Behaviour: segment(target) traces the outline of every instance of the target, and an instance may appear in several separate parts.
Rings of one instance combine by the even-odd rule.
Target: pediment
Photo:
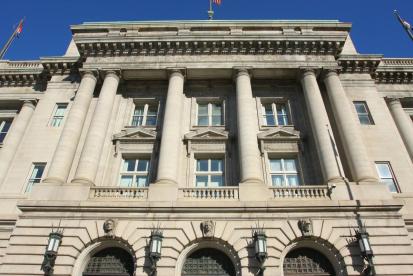
[[[227,140],[228,138],[228,132],[224,130],[220,129],[217,129],[209,128],[207,129],[203,129],[190,132],[185,135],[185,140]]]
[[[258,139],[261,140],[288,140],[298,140],[300,139],[300,135],[299,131],[294,130],[280,129],[271,129],[273,130],[269,130],[259,133],[258,135]]]
[[[121,131],[121,132],[114,135],[113,138],[114,141],[130,141],[149,140],[155,140],[156,138],[156,132],[148,129],[142,128],[129,128]]]

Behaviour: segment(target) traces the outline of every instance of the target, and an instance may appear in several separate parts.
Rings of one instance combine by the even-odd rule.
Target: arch
[[[219,250],[212,248],[203,248],[194,252],[187,257],[183,266],[181,274],[183,276],[198,276],[202,275],[229,276],[236,276],[235,268],[231,260],[226,254]]]
[[[136,257],[134,251],[130,245],[125,241],[121,239],[117,238],[99,238],[88,243],[83,249],[80,253],[77,258],[73,269],[72,276],[83,276],[83,273],[86,269],[92,257],[101,252],[107,249],[111,248],[115,248],[123,250],[131,256],[133,264],[133,271],[137,270],[136,269]]]
[[[330,264],[333,271],[333,275],[340,276],[347,276],[346,267],[344,263],[344,259],[336,248],[331,244],[329,242],[319,238],[306,238],[298,239],[290,243],[283,251],[280,260],[281,261],[280,266],[282,270],[282,275],[287,276],[284,272],[284,265],[286,257],[290,254],[293,256],[294,252],[299,252],[298,249],[304,250],[300,252],[302,252],[307,249],[313,253],[321,255],[326,261]],[[307,253],[312,253],[307,251]]]
[[[175,268],[175,276],[181,276],[185,262],[189,256],[198,251],[204,249],[212,249],[217,250],[223,253],[231,262],[234,268],[235,272],[235,276],[241,276],[241,265],[240,260],[237,253],[231,245],[224,241],[219,239],[212,239],[208,240],[202,239],[204,240],[198,240],[191,243],[184,248],[181,252],[177,260]]]

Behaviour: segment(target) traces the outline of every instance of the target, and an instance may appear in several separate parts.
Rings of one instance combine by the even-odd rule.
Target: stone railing
[[[324,185],[317,185],[315,186],[309,186],[287,187],[271,187],[272,194],[273,198],[278,199],[287,198],[285,199],[290,199],[294,198],[299,199],[330,199],[330,192],[328,186]]]
[[[385,58],[382,60],[382,64],[385,65],[396,65],[400,66],[413,65],[413,59],[411,58]]]
[[[134,188],[114,187],[92,187],[90,190],[90,198],[93,199],[126,199],[136,200],[143,199],[141,200],[147,199],[148,193],[148,188]]]
[[[184,188],[179,190],[179,197],[182,199],[193,199],[200,200],[204,199],[213,200],[239,200],[239,191],[238,187],[228,187],[206,188],[197,188]]]

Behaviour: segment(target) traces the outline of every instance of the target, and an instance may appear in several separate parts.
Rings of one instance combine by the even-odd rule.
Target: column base
[[[83,185],[91,186],[95,186],[94,182],[91,180],[87,178],[74,178],[71,182],[72,184]]]
[[[46,183],[44,182],[34,186],[29,196],[29,200],[49,200],[53,201],[60,200],[65,200],[80,201],[89,199],[90,189],[91,186],[77,183],[65,183],[61,184],[51,183]]]
[[[169,180],[160,180],[156,182],[149,185],[148,196],[148,201],[166,202],[177,201],[178,197],[178,185],[176,182]]]
[[[60,185],[64,183],[65,181],[63,179],[56,177],[48,177],[46,178],[41,182],[45,183],[54,184],[58,184]]]
[[[265,183],[261,181],[250,180],[243,182],[239,183],[239,197],[241,201],[264,201],[270,199],[270,191]]]
[[[378,179],[374,177],[370,176],[364,176],[360,177],[357,181],[357,183],[361,184],[364,183],[377,183],[378,181]]]

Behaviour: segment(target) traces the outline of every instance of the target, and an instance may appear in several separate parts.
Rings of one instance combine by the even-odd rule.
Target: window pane
[[[273,116],[272,115],[270,116],[266,116],[266,125],[270,126],[274,126],[275,125],[275,121]]]
[[[198,125],[201,126],[208,126],[209,122],[208,120],[208,116],[198,116]]]
[[[132,172],[136,170],[135,169],[136,160],[132,159],[128,159],[130,160],[124,160],[123,171],[128,171]]]
[[[222,108],[221,104],[212,104],[212,115],[214,115],[221,116],[222,114]]]
[[[157,114],[157,106],[151,105],[148,107],[148,114],[146,115],[151,116],[156,116]]]
[[[134,126],[141,126],[143,123],[143,116],[133,116],[131,125]]]
[[[215,159],[211,159],[211,171],[217,171],[222,172],[223,170],[222,166],[223,162],[224,161],[217,159],[219,160]]]
[[[121,176],[120,185],[120,187],[132,187],[133,180],[133,176]]]
[[[264,117],[266,121],[265,124],[271,126],[275,125],[274,114],[272,109],[272,105],[270,104],[268,105],[264,105],[263,110],[264,108]]]
[[[146,120],[146,125],[149,126],[154,126],[156,125],[157,117],[155,116],[148,116]]]
[[[6,135],[6,133],[0,133],[0,143],[3,142]]]
[[[360,114],[358,115],[360,123],[364,125],[370,125],[371,123],[370,119],[368,115],[364,115]]]
[[[287,177],[288,186],[299,186],[299,179],[297,175],[289,175],[285,176]]]
[[[139,187],[144,187],[148,186],[148,183],[147,176],[137,176],[136,179],[136,186]]]
[[[141,106],[137,106],[135,107],[134,116],[140,116],[144,115],[144,107],[143,105]]]
[[[196,176],[196,187],[207,187],[208,181],[208,176]]]
[[[386,179],[381,181],[387,186],[390,191],[390,192],[397,193],[398,191],[395,183],[393,179]]]
[[[271,176],[272,180],[272,185],[275,186],[285,186],[285,184],[284,177],[281,175],[273,175]]]
[[[198,115],[200,116],[205,115],[203,116],[208,116],[208,105],[206,104],[198,104]]]
[[[7,132],[9,130],[11,123],[11,121],[1,121],[0,124],[0,132]]]
[[[212,116],[212,125],[214,126],[218,126],[222,125],[222,119],[221,115],[217,116],[213,115],[215,116]]]
[[[208,171],[208,160],[197,160],[197,171]]]
[[[284,163],[285,171],[287,171],[291,172],[292,171],[296,172],[297,171],[296,166],[296,164],[295,159],[284,159]]]
[[[286,105],[284,104],[277,104],[277,115],[278,125],[288,125],[288,119]]]
[[[33,174],[34,178],[38,178],[40,179],[42,177],[45,166],[43,165],[36,165],[33,170]]]
[[[368,113],[366,107],[364,103],[356,102],[354,103],[357,113],[359,114]]]
[[[211,177],[211,182],[209,186],[212,187],[219,187],[223,186],[223,177],[222,175],[216,176],[218,175],[214,175],[212,176]]]
[[[63,105],[58,105],[55,113],[55,116],[64,116],[65,112],[67,106],[62,104]]]
[[[271,172],[280,172],[282,171],[281,160],[279,159],[272,159],[274,160],[270,160],[270,166]]]
[[[149,160],[141,159],[139,161],[138,159],[138,164],[137,171],[144,172],[148,171],[149,165]]]
[[[393,178],[389,167],[388,164],[382,163],[376,163],[376,167],[380,178]]]

